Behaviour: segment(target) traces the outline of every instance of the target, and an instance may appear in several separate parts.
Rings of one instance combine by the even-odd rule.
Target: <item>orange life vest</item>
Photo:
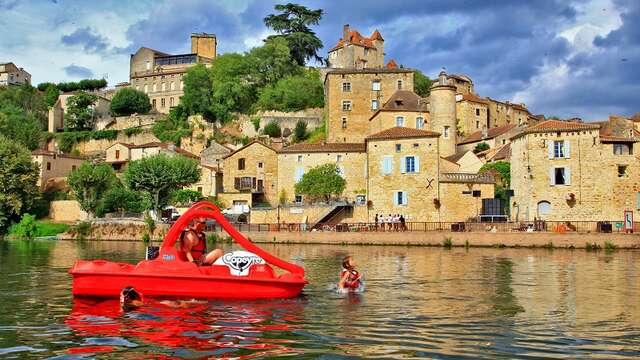
[[[188,258],[186,256],[186,250],[184,246],[184,236],[189,232],[194,232],[198,238],[198,242],[192,247],[191,246],[190,252],[194,260],[200,260],[206,253],[206,235],[202,232],[198,233],[191,229],[182,231],[180,236],[181,246],[180,248],[182,257],[183,255],[185,262]]]
[[[343,275],[344,276],[345,272],[348,272],[349,274],[345,282],[344,283],[344,287],[347,288],[357,288],[360,286],[361,282],[361,278],[357,270],[351,270],[343,269],[341,273],[341,279]]]

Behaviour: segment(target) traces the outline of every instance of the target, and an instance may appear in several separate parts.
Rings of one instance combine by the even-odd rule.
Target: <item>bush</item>
[[[105,193],[103,201],[103,206],[99,215],[102,215],[106,213],[125,212],[141,213],[151,208],[151,203],[149,198],[142,193],[130,190],[122,186],[114,186]]]
[[[129,137],[131,137],[131,136],[143,133],[144,130],[141,128],[138,127],[134,128],[127,128],[123,130],[124,134]]]
[[[303,141],[307,139],[309,135],[307,132],[307,123],[303,121],[298,121],[296,124],[294,131],[294,138],[296,142],[299,142]]]
[[[253,125],[255,131],[258,132],[260,128],[260,124],[261,120],[259,117],[254,117],[250,119],[250,120]]]
[[[476,145],[473,151],[475,153],[477,153],[490,149],[490,148],[489,144],[485,142],[481,142]]]
[[[264,134],[267,135],[272,138],[276,138],[281,137],[282,133],[281,128],[277,122],[273,121],[270,121],[265,127],[263,131]]]
[[[616,249],[616,245],[611,241],[610,240],[606,240],[604,245],[605,251],[612,251]]]
[[[37,235],[37,229],[35,216],[25,213],[22,217],[20,222],[9,229],[9,233],[14,237],[24,239],[34,239]]]
[[[80,240],[84,240],[91,233],[92,223],[87,221],[83,221],[78,223],[74,226],[74,229],[76,233],[76,239]]]
[[[320,107],[324,106],[324,95],[323,84],[317,71],[313,70],[301,75],[285,77],[274,84],[268,85],[260,91],[260,96],[257,103],[257,107],[262,110],[273,110],[290,112],[302,110],[308,108]]]
[[[450,237],[445,237],[443,241],[442,242],[442,246],[446,249],[451,249],[453,245],[452,240]]]
[[[110,109],[112,116],[127,116],[135,113],[140,114],[146,114],[151,110],[151,106],[149,98],[146,93],[130,88],[123,88],[116,93],[111,100]]]
[[[193,132],[192,128],[188,124],[186,111],[181,104],[172,108],[169,114],[166,118],[156,121],[152,129],[153,134],[162,142],[171,142],[179,146],[183,137],[191,136]]]

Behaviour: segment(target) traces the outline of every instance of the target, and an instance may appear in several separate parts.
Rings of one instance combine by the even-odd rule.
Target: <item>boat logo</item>
[[[169,255],[165,254],[164,256],[163,254],[163,260],[168,261],[170,261],[175,260],[175,256],[173,255]]]
[[[240,276],[247,276],[249,273],[249,269],[252,265],[257,264],[265,264],[264,259],[250,252],[244,251],[234,251],[224,255],[214,263],[219,264],[228,265],[231,275]]]

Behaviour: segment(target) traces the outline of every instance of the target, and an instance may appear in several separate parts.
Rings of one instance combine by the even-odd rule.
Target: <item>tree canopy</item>
[[[257,103],[257,107],[262,110],[274,110],[291,112],[313,107],[320,107],[324,106],[324,92],[323,85],[317,70],[310,70],[301,75],[289,76],[281,79],[275,84],[266,86],[261,92]]]
[[[26,147],[14,140],[0,135],[0,176],[0,233],[4,233],[10,221],[19,219],[22,214],[32,205],[39,195],[39,191],[36,184],[39,176],[39,170],[37,165],[32,161],[30,153]]]
[[[422,97],[428,97],[430,94],[430,89],[432,84],[432,80],[423,74],[421,71],[418,70],[414,72],[414,92]]]
[[[67,109],[64,116],[65,124],[65,129],[75,131],[91,129],[94,112],[93,108],[91,107],[97,100],[97,96],[83,91],[76,91],[73,96],[69,97],[67,100]]]
[[[68,176],[68,183],[81,207],[85,211],[92,217],[96,214],[97,210],[101,207],[105,195],[112,186],[116,185],[118,181],[111,165],[105,163],[93,164],[89,162],[85,162]]]
[[[479,142],[475,147],[473,151],[475,153],[477,153],[490,149],[490,145],[488,143],[484,142]]]
[[[57,87],[60,91],[65,92],[73,92],[79,90],[98,90],[106,87],[108,83],[105,79],[84,79],[78,82],[61,82],[57,84],[52,83],[48,82],[38,84],[37,88],[41,91],[45,91],[49,87],[53,86]]]
[[[272,138],[277,138],[282,136],[282,130],[279,124],[275,121],[271,121],[264,127],[263,132],[264,135],[267,135]]]
[[[495,170],[499,175],[505,188],[509,188],[511,175],[510,172],[510,163],[505,161],[495,161],[497,162],[488,163],[484,164],[478,172],[486,172],[491,170]]]
[[[294,131],[294,139],[296,142],[300,142],[305,140],[307,139],[309,135],[307,131],[307,123],[301,120],[296,123],[296,125]]]
[[[130,88],[124,88],[117,91],[113,97],[110,104],[110,111],[113,116],[127,116],[135,113],[140,114],[146,114],[151,110],[151,106],[149,98],[146,93]]]
[[[337,165],[333,164],[325,164],[312,168],[302,176],[302,178],[295,186],[295,190],[297,194],[301,194],[308,197],[313,200],[322,199],[329,201],[332,195],[338,196],[343,192],[346,186],[346,180],[340,175],[340,171]]]
[[[299,65],[303,66],[307,60],[312,59],[322,63],[323,59],[318,55],[318,51],[323,47],[323,43],[310,28],[311,25],[318,25],[323,15],[323,10],[319,9],[313,10],[301,5],[290,3],[285,4],[279,4],[274,7],[278,14],[270,14],[263,19],[265,25],[276,31],[279,35],[272,35],[267,39],[280,38],[284,38],[287,42],[293,60]]]
[[[25,146],[30,150],[34,150],[38,147],[41,137],[42,129],[40,124],[33,114],[26,113],[21,109],[12,105],[0,108],[0,134],[1,134]]]

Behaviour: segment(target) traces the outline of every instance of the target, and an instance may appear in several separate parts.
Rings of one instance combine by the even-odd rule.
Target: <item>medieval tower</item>
[[[456,154],[457,134],[456,111],[456,87],[450,84],[444,70],[439,73],[438,81],[431,87],[430,103],[431,125],[432,130],[441,133],[439,141],[440,155],[444,157]]]

